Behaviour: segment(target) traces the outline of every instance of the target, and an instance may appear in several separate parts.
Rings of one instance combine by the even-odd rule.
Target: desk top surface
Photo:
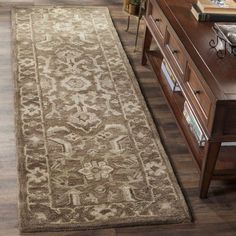
[[[236,56],[230,55],[227,51],[227,55],[223,59],[219,59],[216,54],[216,50],[211,48],[209,45],[209,41],[216,38],[214,33],[212,29],[213,23],[211,22],[198,22],[192,15],[191,10],[192,3],[197,2],[194,0],[153,0],[159,5],[186,49],[188,53],[203,76],[206,82],[212,90],[217,96],[220,100],[236,100]]]

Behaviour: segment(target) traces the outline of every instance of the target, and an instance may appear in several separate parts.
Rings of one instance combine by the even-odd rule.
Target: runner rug
[[[12,14],[14,44],[15,72],[15,89],[18,162],[20,196],[19,201],[20,229],[25,232],[69,230],[124,226],[129,225],[178,223],[190,220],[188,209],[169,162],[161,144],[158,134],[147,108],[132,70],[111,20],[108,9],[104,7],[44,7],[16,8]]]

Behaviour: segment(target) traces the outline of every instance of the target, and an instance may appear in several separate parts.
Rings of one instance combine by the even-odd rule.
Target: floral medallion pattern
[[[91,163],[86,163],[84,164],[84,168],[80,169],[79,172],[86,176],[87,179],[90,180],[101,180],[103,178],[105,179],[109,177],[109,173],[113,171],[113,168],[107,165],[106,164],[106,163],[102,161],[97,163],[96,161],[92,161]]]
[[[17,132],[19,164],[21,227],[23,231],[34,231],[68,229],[79,229],[97,227],[147,223],[176,223],[190,220],[187,207],[163,148],[132,71],[111,20],[107,8],[103,7],[32,7],[15,9],[13,16],[13,23],[15,38]]]

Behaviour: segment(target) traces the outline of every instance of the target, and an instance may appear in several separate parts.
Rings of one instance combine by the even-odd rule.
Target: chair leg
[[[130,24],[130,16],[129,14],[127,22],[127,26],[126,31],[128,32]]]
[[[137,43],[138,42],[139,30],[141,18],[140,19],[139,17],[138,22],[136,33],[135,42],[134,53],[136,51]]]
[[[135,43],[134,52],[136,51],[136,50],[138,39],[139,34],[140,22],[142,18],[144,9],[143,8],[143,1],[142,1],[139,8],[138,21],[136,33]]]
[[[152,36],[150,31],[149,30],[147,26],[146,27],[144,39],[143,46],[142,55],[142,59],[141,63],[142,65],[146,65],[147,64],[147,60],[146,53],[150,48],[152,40]]]
[[[201,170],[200,189],[200,198],[207,198],[208,191],[210,184],[215,168],[217,160],[221,145],[221,142],[208,142],[206,147],[207,149]]]

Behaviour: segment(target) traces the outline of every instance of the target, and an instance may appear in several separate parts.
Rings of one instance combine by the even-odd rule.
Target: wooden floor
[[[139,81],[149,106],[161,135],[163,143],[170,158],[176,173],[192,212],[194,220],[191,224],[118,228],[90,231],[72,232],[40,233],[26,235],[55,236],[116,236],[131,236],[182,235],[221,235],[223,236],[236,235],[236,187],[235,183],[219,183],[214,182],[211,186],[209,198],[201,201],[198,197],[198,182],[199,178],[198,171],[195,165],[171,113],[167,105],[153,74],[148,67],[143,67],[140,65],[141,45],[141,37],[139,41],[138,53],[133,51],[135,32],[136,19],[132,19],[130,32],[125,32],[127,16],[121,10],[121,0],[16,0],[5,1],[0,0],[0,236],[11,236],[20,235],[17,226],[18,222],[17,217],[17,197],[18,191],[17,187],[16,154],[14,132],[14,109],[13,96],[14,92],[12,75],[11,70],[11,52],[10,47],[11,43],[10,30],[10,9],[16,2],[18,5],[29,4],[33,4],[37,5],[46,4],[68,4],[91,5],[105,5],[109,7],[113,19],[125,49]],[[142,24],[141,31],[145,30]]]

